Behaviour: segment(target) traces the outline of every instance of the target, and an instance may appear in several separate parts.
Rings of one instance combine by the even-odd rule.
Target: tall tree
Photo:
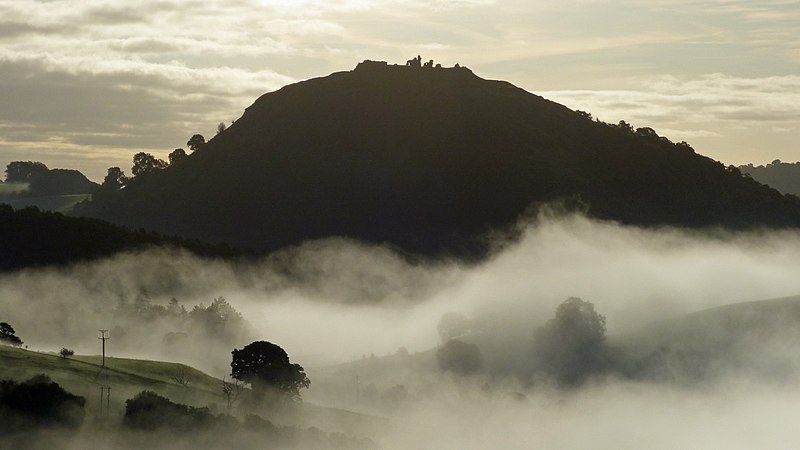
[[[187,141],[187,145],[192,152],[196,151],[203,147],[206,143],[205,138],[199,134],[195,134]]]
[[[188,156],[184,149],[178,148],[171,152],[168,156],[169,164],[171,166],[183,160]]]
[[[306,375],[302,366],[290,363],[287,353],[278,345],[265,341],[257,341],[245,346],[242,350],[236,349],[232,350],[231,376],[238,380],[250,383],[255,394],[262,398],[266,395],[277,401],[287,399],[296,401],[300,399],[300,389],[310,387],[310,381]]]
[[[154,173],[167,167],[167,163],[160,159],[155,158],[152,154],[142,152],[136,153],[133,158],[133,162],[132,173],[134,177],[138,177],[142,175],[146,175]]]
[[[592,303],[573,297],[561,303],[557,308],[555,317],[537,332],[535,338],[535,356],[542,371],[551,376],[562,385],[578,385],[590,376],[603,370],[608,354],[606,346],[606,318],[596,312]]]
[[[118,190],[127,183],[128,177],[124,173],[119,167],[110,167],[104,180],[101,186],[104,190]]]
[[[10,344],[14,346],[20,346],[23,342],[20,338],[15,335],[15,331],[11,325],[5,322],[0,322],[0,340]]]

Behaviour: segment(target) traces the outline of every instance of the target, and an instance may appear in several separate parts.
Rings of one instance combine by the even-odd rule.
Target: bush
[[[208,408],[197,408],[173,402],[151,391],[143,391],[127,401],[122,425],[129,428],[143,430],[153,430],[167,428],[187,430],[204,428],[214,424],[217,420],[210,412]]]
[[[74,395],[66,391],[59,385],[45,375],[37,375],[24,382],[20,383],[10,380],[0,381],[0,430],[7,432],[21,431],[40,426],[68,428],[77,428],[82,424],[85,414],[84,410],[85,398]]]
[[[436,353],[436,357],[438,365],[444,371],[450,371],[462,375],[466,375],[478,372],[483,368],[483,360],[482,355],[478,347],[474,344],[469,344],[455,339],[451,339],[444,344]]]

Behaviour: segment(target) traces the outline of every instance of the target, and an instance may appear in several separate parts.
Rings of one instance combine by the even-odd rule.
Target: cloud
[[[471,0],[398,1],[394,0],[350,0],[328,1],[238,0],[232,1],[162,0],[147,2],[146,7],[121,5],[107,0],[68,1],[0,0],[0,78],[9,78],[2,88],[17,90],[10,102],[0,103],[0,120],[15,121],[31,145],[74,153],[71,144],[102,142],[104,155],[129,148],[154,152],[180,144],[185,133],[209,130],[221,120],[232,120],[260,94],[293,81],[351,68],[363,58],[401,62],[421,52],[445,65],[464,64],[480,75],[509,79],[524,88],[560,95],[556,98],[603,116],[696,134],[700,131],[672,118],[688,111],[690,116],[744,123],[780,119],[796,112],[787,99],[774,94],[765,96],[756,110],[745,109],[759,100],[733,94],[747,105],[724,108],[719,99],[690,100],[692,88],[716,96],[735,90],[735,86],[720,86],[713,93],[709,73],[727,73],[719,77],[760,80],[770,77],[743,73],[754,65],[762,72],[774,65],[776,73],[797,73],[798,35],[792,1],[745,1],[704,2],[683,0],[648,2],[637,0],[546,2]],[[675,75],[672,87],[656,86],[652,96],[649,85],[626,86],[628,79],[648,80],[660,72]],[[708,55],[744,55],[745,60],[715,68]],[[702,54],[699,68],[677,63],[689,50]],[[724,142],[712,135],[729,133],[704,122],[701,129],[709,142]],[[85,130],[89,110],[99,111],[92,130]],[[41,96],[51,100],[36,118],[32,110],[42,106]],[[90,175],[97,179],[103,169],[91,162]],[[19,78],[21,66],[30,71],[30,79]],[[760,95],[758,88],[744,87],[744,92]],[[3,137],[6,142],[22,139],[18,136]],[[86,148],[87,159],[98,148]],[[41,133],[38,139],[32,137],[31,129]]]
[[[720,74],[709,74],[695,79],[683,79],[673,76],[665,76],[635,80],[631,84],[638,85],[639,90],[547,91],[541,94],[572,108],[587,111],[606,121],[626,120],[636,126],[651,126],[665,133],[671,130],[679,130],[682,137],[713,137],[726,127],[744,127],[755,130],[768,124],[800,124],[800,77],[794,75],[754,78],[743,78]]]

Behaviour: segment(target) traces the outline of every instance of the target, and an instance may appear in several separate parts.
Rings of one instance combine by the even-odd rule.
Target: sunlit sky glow
[[[674,141],[687,140],[697,151],[729,164],[800,160],[800,0],[544,0],[411,0],[231,0],[227,1],[163,0],[122,2],[107,0],[0,0],[0,165],[13,160],[39,160],[51,167],[77,168],[98,182],[109,166],[120,166],[129,173],[133,153],[143,150],[164,157],[196,131],[211,137],[218,122],[235,120],[258,96],[292,82],[352,68],[364,58],[401,63],[418,54],[446,65],[462,63],[484,78],[507,80],[523,88],[612,123],[624,119],[636,127],[650,126]]]

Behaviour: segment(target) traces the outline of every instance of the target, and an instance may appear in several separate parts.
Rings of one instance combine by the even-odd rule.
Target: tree
[[[444,371],[449,371],[461,375],[467,375],[475,373],[479,371],[483,368],[483,360],[482,355],[477,345],[466,343],[456,339],[451,339],[438,349],[436,353],[437,362],[440,368]]]
[[[222,394],[225,399],[227,407],[228,413],[239,398],[243,389],[242,383],[238,380],[227,381],[223,378],[221,386]]]
[[[155,158],[152,154],[142,152],[136,153],[133,158],[133,162],[132,173],[134,177],[137,177],[154,173],[167,167],[167,163],[160,159]]]
[[[299,389],[310,387],[310,381],[306,375],[302,366],[290,363],[287,353],[278,345],[265,341],[257,341],[245,346],[242,350],[236,349],[232,350],[231,376],[238,380],[250,383],[254,393],[261,398],[266,394],[279,401],[285,399],[296,401],[300,399]]]
[[[49,171],[48,167],[44,164],[40,162],[26,161],[15,161],[8,164],[6,170],[6,181],[11,182],[28,183],[37,177]]]
[[[128,177],[124,173],[119,167],[110,167],[104,180],[101,186],[104,190],[109,190],[114,191],[118,190],[128,182]]]
[[[74,351],[70,349],[68,349],[64,347],[64,348],[61,349],[59,353],[60,356],[65,359],[70,357],[74,355]]]
[[[195,134],[187,141],[187,145],[189,148],[193,152],[198,150],[204,146],[206,142],[204,137],[199,134]]]
[[[578,385],[591,375],[604,369],[607,353],[605,338],[606,328],[606,318],[595,311],[593,303],[572,296],[560,304],[553,319],[537,331],[534,346],[536,359],[542,371],[551,376],[562,385]]]
[[[178,148],[171,152],[168,156],[169,164],[171,166],[183,160],[188,156],[184,149]]]
[[[13,346],[19,346],[23,344],[23,342],[20,338],[15,335],[15,331],[11,325],[5,322],[0,322],[0,341],[4,341],[8,343]]]
[[[217,134],[219,134],[226,130],[227,127],[226,126],[224,122],[220,122],[217,126]]]

